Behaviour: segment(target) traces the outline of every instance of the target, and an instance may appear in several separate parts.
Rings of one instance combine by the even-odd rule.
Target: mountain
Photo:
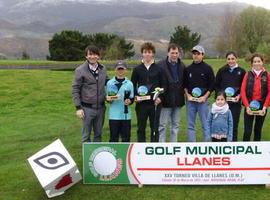
[[[221,19],[228,10],[232,10],[238,13],[248,6],[247,4],[232,2],[234,3],[204,4],[190,4],[178,1],[169,3],[152,3],[135,0],[93,0],[8,0],[10,1],[0,0],[0,44],[4,44],[8,40],[10,45],[3,45],[8,49],[0,48],[0,53],[7,55],[9,57],[18,57],[21,53],[22,49],[26,50],[32,58],[45,58],[48,53],[48,44],[44,46],[44,41],[48,41],[54,33],[62,31],[64,29],[74,29],[79,30],[85,33],[108,32],[119,34],[134,42],[137,50],[139,45],[146,40],[152,41],[157,45],[164,48],[158,50],[158,56],[163,56],[166,50],[166,46],[170,36],[176,26],[181,25],[187,25],[194,32],[198,32],[202,35],[201,40],[201,44],[205,46],[208,55],[215,56],[215,50],[213,46],[213,42],[219,32],[221,25]],[[20,48],[13,48],[17,45],[20,40]],[[36,41],[31,44],[31,40]]]

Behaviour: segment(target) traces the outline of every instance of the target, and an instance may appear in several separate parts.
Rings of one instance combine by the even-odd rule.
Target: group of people
[[[211,66],[204,61],[205,51],[203,47],[199,45],[194,46],[191,50],[193,61],[187,68],[181,60],[181,48],[175,44],[169,44],[167,57],[159,62],[155,63],[155,48],[152,43],[148,42],[141,45],[142,63],[132,69],[131,81],[126,77],[127,65],[122,59],[115,64],[115,76],[109,79],[106,68],[98,62],[100,55],[99,48],[89,45],[85,50],[86,62],[76,68],[72,89],[73,100],[76,108],[76,115],[83,121],[82,142],[91,142],[90,136],[93,129],[93,142],[102,142],[102,131],[105,115],[105,101],[109,106],[109,118],[110,142],[118,142],[121,137],[121,142],[130,142],[131,130],[131,112],[130,105],[134,103],[137,119],[137,142],[146,142],[146,127],[148,119],[150,124],[150,142],[166,142],[166,128],[170,123],[170,142],[177,142],[178,138],[180,119],[180,110],[186,103],[188,127],[187,134],[189,142],[196,142],[196,115],[198,114],[200,119],[203,133],[204,142],[238,141],[238,125],[242,106],[244,106],[244,132],[243,141],[250,141],[254,119],[254,141],[260,141],[264,121],[270,101],[270,76],[264,67],[264,57],[259,54],[254,54],[250,59],[251,67],[248,72],[238,65],[236,53],[231,51],[226,54],[227,64],[219,69],[216,76]],[[215,96],[215,101],[210,109],[208,99],[213,92]]]

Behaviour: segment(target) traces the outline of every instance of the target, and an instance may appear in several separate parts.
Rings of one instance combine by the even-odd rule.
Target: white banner
[[[235,142],[213,143],[207,143],[113,143],[84,143],[84,183],[91,184],[150,184],[173,185],[219,185],[242,184],[270,184],[270,142]]]

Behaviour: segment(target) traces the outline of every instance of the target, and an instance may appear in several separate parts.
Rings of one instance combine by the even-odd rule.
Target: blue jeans
[[[176,107],[172,108],[163,108],[161,109],[159,131],[159,142],[166,142],[166,127],[169,121],[170,123],[170,142],[177,142],[177,138],[179,129],[180,113],[180,107]]]
[[[187,101],[186,107],[187,106],[188,125],[188,142],[196,142],[196,133],[195,128],[196,116],[197,112],[198,112],[200,119],[203,132],[204,143],[210,141],[210,139],[207,135],[207,116],[209,111],[208,102],[208,101],[201,103],[191,101]]]

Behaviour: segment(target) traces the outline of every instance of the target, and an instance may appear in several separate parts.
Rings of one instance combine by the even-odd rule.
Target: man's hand
[[[187,98],[188,101],[192,101],[192,99],[193,97],[189,94],[188,93],[186,94]]]
[[[76,111],[76,113],[77,117],[78,117],[83,120],[85,116],[84,113],[83,109],[80,109]]]
[[[156,102],[154,102],[156,106],[160,104],[161,103],[161,99],[159,97],[154,101]]]
[[[206,102],[207,98],[207,96],[205,94],[203,97],[202,95],[199,99],[199,102],[202,103]]]

